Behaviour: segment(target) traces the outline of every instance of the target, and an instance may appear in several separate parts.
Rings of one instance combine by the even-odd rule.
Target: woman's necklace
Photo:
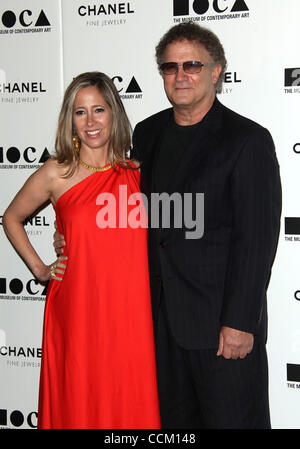
[[[113,165],[109,164],[103,167],[95,167],[88,165],[79,158],[79,163],[85,168],[92,171],[98,171],[100,172],[109,170],[112,166]]]

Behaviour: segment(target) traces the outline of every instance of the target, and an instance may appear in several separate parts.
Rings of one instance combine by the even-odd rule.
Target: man
[[[270,428],[268,397],[268,372],[266,350],[266,292],[277,244],[281,209],[281,191],[279,169],[271,136],[266,129],[224,107],[216,98],[216,92],[220,91],[226,63],[223,47],[212,32],[192,23],[182,23],[171,28],[163,37],[156,48],[156,56],[166,94],[173,107],[160,112],[137,124],[134,131],[132,157],[140,161],[141,177],[141,189],[148,197],[149,206],[154,193],[183,194],[204,194],[204,232],[202,238],[187,238],[187,226],[174,227],[174,213],[171,218],[169,228],[149,226],[149,266],[156,347],[158,382],[162,428]],[[197,205],[195,199],[193,211]]]
[[[160,112],[137,124],[133,136],[133,157],[141,162],[141,188],[150,201],[152,193],[204,193],[204,235],[198,239],[186,239],[186,227],[149,228],[149,265],[157,357],[158,383],[162,424],[164,428],[270,428],[266,344],[266,291],[277,244],[281,209],[281,191],[279,169],[271,136],[266,129],[224,107],[216,98],[216,92],[220,90],[226,62],[222,45],[213,33],[193,23],[182,23],[171,28],[163,37],[156,48],[156,56],[166,94],[173,107]]]

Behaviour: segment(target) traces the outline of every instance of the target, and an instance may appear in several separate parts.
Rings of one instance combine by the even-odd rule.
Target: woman
[[[3,225],[11,242],[37,278],[41,281],[51,280],[48,288],[44,319],[43,352],[40,383],[38,428],[156,428],[160,426],[157,392],[154,348],[147,259],[147,231],[145,227],[118,226],[118,220],[130,195],[139,193],[139,172],[124,156],[130,144],[130,125],[118,93],[112,81],[103,73],[91,72],[77,76],[66,90],[59,118],[56,140],[56,155],[31,176],[16,196],[4,214]],[[43,263],[29,242],[22,222],[49,199],[55,210],[58,230],[65,236],[66,244],[63,255],[50,267]],[[109,211],[102,195],[115,198],[116,210]],[[105,227],[105,215],[113,212],[117,226]],[[128,215],[133,206],[126,205]],[[118,196],[122,186],[122,198]]]

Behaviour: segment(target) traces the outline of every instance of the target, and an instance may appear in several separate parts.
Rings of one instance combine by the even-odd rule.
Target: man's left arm
[[[235,167],[231,182],[231,187],[233,214],[233,225],[228,266],[226,277],[218,354],[228,358],[243,358],[252,350],[254,337],[259,331],[260,321],[272,265],[276,249],[280,224],[281,206],[281,187],[279,169],[272,138],[269,132],[262,128],[258,128],[247,140],[241,151]]]

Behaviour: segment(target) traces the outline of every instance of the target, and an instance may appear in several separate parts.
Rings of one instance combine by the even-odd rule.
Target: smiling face
[[[85,152],[87,150],[95,150],[102,149],[107,155],[110,141],[112,124],[112,112],[110,107],[106,102],[102,94],[96,86],[89,86],[79,90],[76,95],[73,108],[73,124],[81,141],[81,151]]]
[[[168,98],[174,108],[174,112],[184,110],[191,114],[206,112],[211,106],[215,97],[215,85],[218,79],[222,66],[213,64],[212,58],[203,46],[195,42],[184,40],[182,41],[175,41],[167,46],[164,55],[164,62],[174,62],[181,64],[186,61],[199,61],[205,64],[211,63],[210,66],[203,67],[199,73],[193,74],[188,74],[184,72],[182,66],[179,66],[177,73],[170,75],[163,75],[164,85],[165,91]]]

